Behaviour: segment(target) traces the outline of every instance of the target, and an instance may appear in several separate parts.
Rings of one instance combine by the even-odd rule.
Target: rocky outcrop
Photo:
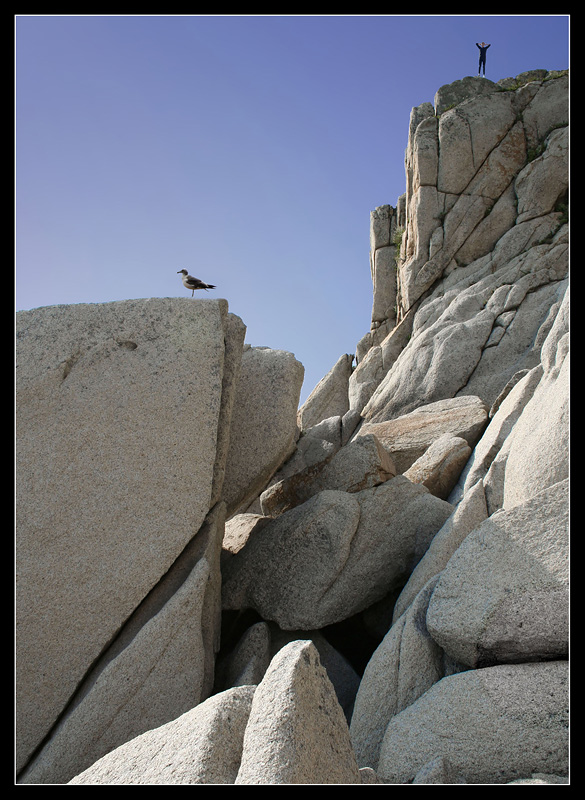
[[[343,354],[329,372],[316,386],[299,410],[298,415],[298,423],[301,431],[305,431],[327,418],[337,416],[343,416],[349,410],[348,387],[348,381],[352,371],[353,355]]]
[[[291,452],[298,435],[296,418],[303,368],[290,353],[244,346],[245,325],[228,311],[227,302],[165,299],[96,305],[58,306],[17,314],[17,523],[17,692],[18,766],[26,783],[65,782],[117,746],[192,709],[212,693],[221,627],[221,550],[226,517],[235,506],[253,496]]]
[[[302,368],[292,354],[244,345],[244,326],[223,301],[158,300],[36,310],[18,315],[18,684],[19,782],[30,784],[554,784],[567,783],[569,410],[568,157],[567,74],[537,70],[498,83],[470,77],[438,89],[435,99],[412,110],[405,163],[406,190],[395,206],[380,206],[370,214],[370,266],[374,296],[369,330],[356,345],[354,356],[343,354],[298,410]]]
[[[511,89],[468,77],[461,100],[449,109],[439,101],[437,114],[429,103],[413,109],[406,158],[407,189],[404,200],[407,209],[396,274],[397,320],[406,324],[410,339],[396,347],[399,325],[382,341],[362,354],[353,382],[362,388],[352,393],[353,404],[368,421],[383,421],[435,400],[467,394],[479,395],[489,406],[516,372],[536,365],[552,307],[559,299],[560,284],[567,275],[567,225],[568,170],[567,166],[568,76],[552,76]],[[462,87],[446,88],[441,94],[457,97]]]

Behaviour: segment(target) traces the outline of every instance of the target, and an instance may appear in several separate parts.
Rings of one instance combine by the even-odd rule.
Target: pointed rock
[[[344,354],[338,360],[326,376],[324,376],[311,393],[298,412],[298,422],[301,432],[319,423],[323,420],[335,416],[342,416],[349,410],[348,383],[352,371],[353,359],[353,354]]]
[[[294,641],[282,649],[274,658],[262,682],[256,690],[245,734],[241,764],[236,781],[236,785],[309,784],[358,784],[362,782],[350,741],[347,723],[330,681],[320,662],[317,649],[310,641]]]

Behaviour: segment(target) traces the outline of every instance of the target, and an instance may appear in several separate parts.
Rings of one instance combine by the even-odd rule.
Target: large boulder
[[[356,433],[355,438],[373,434],[389,453],[397,470],[401,474],[407,471],[440,438],[446,436],[464,439],[470,448],[474,447],[488,422],[488,409],[481,399],[473,396],[463,396],[458,398],[450,398],[421,406],[411,412],[386,421],[376,422],[365,422]]]
[[[470,670],[446,677],[435,684],[413,704],[391,719],[383,738],[377,772],[385,783],[411,783],[421,768],[437,757],[444,757],[467,783],[482,784],[503,784],[537,773],[568,775],[568,669],[566,661],[501,665],[478,670]]]
[[[361,784],[361,779],[350,741],[348,726],[332,685],[320,661],[318,652],[312,642],[300,640],[285,646],[274,658],[255,694],[245,733],[241,763],[235,783],[241,785],[304,784]]]
[[[443,499],[448,499],[473,449],[463,437],[455,437],[447,434],[434,441],[428,449],[404,474],[412,483],[420,483],[427,487],[431,493]]]
[[[531,370],[523,370],[518,372],[506,387],[490,411],[490,421],[488,426],[473,451],[448,499],[455,504],[463,499],[467,492],[484,479],[497,456],[504,446],[507,439],[539,382],[542,375],[542,368],[540,364]]]
[[[569,605],[568,584],[568,480],[554,485],[522,504],[494,513],[465,538],[442,572],[429,604],[426,621],[428,629],[435,641],[455,659],[471,667],[526,660],[563,658],[568,656]]]
[[[326,617],[316,603],[326,586],[333,581],[342,570],[349,553],[350,543],[359,522],[360,510],[357,496],[339,491],[325,491],[264,525],[249,537],[245,545],[226,562],[222,574],[223,579],[222,602],[225,610],[240,610],[253,607],[264,619],[275,621],[282,629],[309,629],[318,628],[337,620]],[[342,610],[336,618],[343,618]]]
[[[304,367],[290,352],[261,347],[246,347],[243,354],[231,421],[229,436],[229,447],[225,469],[224,494],[228,509],[228,517],[244,509],[255,498],[277,470],[294,451],[298,434],[296,416],[304,374]]]
[[[197,559],[204,557],[211,572],[204,586],[182,574],[177,583],[190,594],[188,603],[213,609],[207,621],[206,647],[216,648],[219,562],[223,523],[214,518],[212,535],[204,523],[214,503],[221,499],[229,420],[245,330],[241,320],[228,313],[227,302],[220,300],[153,299],[90,305],[54,306],[17,314],[17,557],[16,618],[18,649],[17,665],[17,765],[23,766],[66,711],[99,659],[106,660],[129,621],[138,612],[142,637],[151,629],[146,622],[174,599],[161,582],[189,545],[196,556],[185,555],[188,573],[197,568]],[[212,673],[179,688],[171,708],[153,702],[120,717],[119,739],[114,746],[192,707],[212,685]],[[164,695],[169,673],[183,673],[182,653],[164,650],[165,666],[158,673]],[[109,725],[124,702],[125,678],[119,677],[120,700],[101,710]],[[129,660],[125,668],[131,684],[140,683],[138,662]],[[150,691],[157,693],[155,674],[148,676]],[[157,598],[144,612],[145,598]],[[192,543],[200,531],[201,545]]]
[[[223,571],[223,603],[226,610],[254,609],[265,619],[273,620],[283,629],[310,629],[323,627],[345,619],[379,600],[406,579],[452,511],[450,504],[430,494],[426,488],[398,475],[377,487],[354,493],[326,490],[269,522],[247,539],[246,545],[228,560]]]

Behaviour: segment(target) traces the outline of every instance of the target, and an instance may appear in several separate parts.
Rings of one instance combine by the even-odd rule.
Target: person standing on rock
[[[483,64],[483,74],[485,78],[485,74],[486,58],[487,50],[491,45],[484,42],[480,43],[482,44],[476,43],[476,45],[480,51],[479,62],[479,66],[478,77],[481,73],[482,67]]]

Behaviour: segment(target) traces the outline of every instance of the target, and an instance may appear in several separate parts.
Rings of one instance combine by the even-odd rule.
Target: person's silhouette
[[[486,54],[487,50],[491,45],[484,42],[480,43],[482,44],[476,43],[476,45],[480,51],[479,62],[479,66],[478,75],[480,75],[482,70],[483,65],[483,74],[485,78]]]

